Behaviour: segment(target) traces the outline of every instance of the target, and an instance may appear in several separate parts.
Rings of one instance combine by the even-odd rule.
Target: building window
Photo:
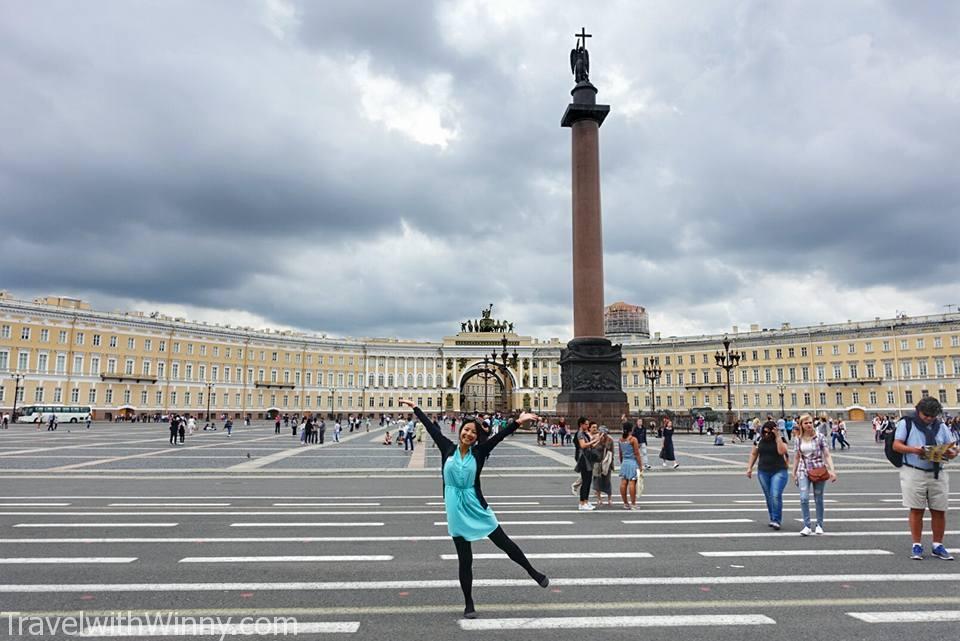
[[[889,379],[893,378],[893,363],[889,362],[885,362],[883,365],[884,369],[884,374],[885,378]]]
[[[158,351],[161,352],[165,352],[166,350],[166,341],[161,340],[158,344]]]
[[[53,402],[56,403],[61,403],[62,401],[62,388],[58,387],[54,389],[54,395]]]
[[[850,378],[854,380],[858,378],[858,365],[856,364],[849,364],[849,368]]]
[[[109,342],[109,347],[114,348],[118,347],[117,346],[117,336],[111,336]]]
[[[895,399],[894,392],[892,391],[887,391],[887,404],[891,406],[895,404]]]
[[[842,377],[842,373],[841,366],[834,363],[833,368],[833,379],[841,379]]]
[[[851,400],[852,404],[859,404],[860,401],[859,396],[859,392],[855,391],[853,391],[851,395]]]
[[[775,351],[775,354],[777,359],[781,359],[782,357],[782,350],[781,348],[777,348]]]
[[[870,391],[869,394],[869,401],[870,405],[875,406],[877,403],[877,396],[876,391]]]
[[[801,357],[807,357],[808,355],[808,351],[807,347],[801,347]]]
[[[79,401],[79,388],[72,388],[71,393],[71,403],[75,404],[80,402]]]
[[[912,376],[912,367],[910,361],[901,363],[902,371],[903,378],[907,379]]]
[[[864,346],[864,351],[867,353],[872,353],[873,351],[873,346],[872,342],[866,342]]]
[[[3,325],[0,329],[0,338],[9,339],[11,336],[11,325]]]
[[[152,340],[150,339],[144,339],[144,350],[147,351],[152,351]]]
[[[900,342],[900,350],[903,351],[908,351],[909,349],[909,344],[907,340],[905,339],[901,339]]]
[[[890,347],[890,342],[886,340],[885,340],[883,341],[882,342],[882,351],[885,352],[889,352],[891,348]]]
[[[925,342],[923,338],[917,338],[916,341],[916,345],[917,349],[924,349],[925,345]]]
[[[107,389],[105,393],[105,402],[108,404],[112,404],[113,400],[113,390],[111,389]]]
[[[805,406],[809,407],[811,404],[811,396],[809,392],[805,392],[803,395],[803,399],[804,405]]]
[[[939,390],[938,391],[938,398],[941,403],[941,404],[945,404],[947,401],[947,393],[945,389],[941,389]]]
[[[43,342],[49,342],[49,330],[45,329],[41,329],[40,334],[40,341]]]
[[[835,345],[837,344],[831,346],[832,355],[839,355],[840,351],[839,350],[839,345]]]
[[[908,405],[912,405],[914,401],[913,400],[913,394],[911,390],[906,390],[905,393],[905,401]]]
[[[835,399],[837,406],[842,406],[843,404],[843,392],[839,391],[835,393]]]
[[[797,395],[795,392],[791,393],[791,401],[790,399],[791,407],[795,408],[797,405]]]
[[[21,340],[25,341],[30,340],[30,331],[31,331],[29,327],[23,327],[21,331]]]
[[[97,390],[95,388],[91,388],[88,392],[88,401],[91,405],[96,403]]]
[[[28,371],[29,355],[29,351],[20,350],[18,353],[18,369],[21,371]]]
[[[127,347],[130,351],[135,349],[135,338],[129,337],[127,343]]]
[[[817,346],[815,351],[817,356],[822,356],[823,354],[823,347],[821,346]]]
[[[826,394],[825,392],[820,392],[819,395],[819,402],[820,406],[826,406],[827,403]]]

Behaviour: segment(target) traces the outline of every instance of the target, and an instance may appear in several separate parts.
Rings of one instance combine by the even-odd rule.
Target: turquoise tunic
[[[462,537],[469,542],[484,539],[499,526],[496,516],[489,507],[483,508],[477,496],[474,483],[477,469],[477,462],[473,455],[472,449],[462,458],[459,448],[445,461],[443,472],[444,484],[444,499],[447,518],[448,533],[453,537]]]

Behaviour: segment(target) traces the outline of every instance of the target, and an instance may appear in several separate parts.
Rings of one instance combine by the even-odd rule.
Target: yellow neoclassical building
[[[264,418],[276,413],[373,414],[397,412],[399,398],[410,397],[427,409],[501,411],[523,407],[550,413],[561,389],[559,339],[540,340],[515,333],[511,324],[494,320],[486,309],[482,320],[464,322],[436,343],[385,338],[337,338],[296,332],[263,330],[193,322],[160,314],[101,312],[74,298],[53,297],[21,302],[3,291],[0,295],[0,407],[6,412],[28,406],[89,406],[97,420],[178,412]],[[799,327],[732,329],[727,336],[744,357],[731,376],[733,410],[746,415],[779,414],[782,405],[787,413],[811,412],[841,414],[856,420],[877,412],[904,412],[925,395],[937,397],[950,412],[960,409],[960,313]],[[655,407],[680,413],[699,407],[726,408],[725,376],[713,358],[725,336],[711,335],[665,338],[658,334],[625,338],[623,384],[633,412]],[[653,399],[642,369],[649,358],[656,358],[662,370]]]

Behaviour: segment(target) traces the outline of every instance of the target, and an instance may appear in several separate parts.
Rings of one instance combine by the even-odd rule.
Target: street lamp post
[[[738,366],[743,356],[741,352],[735,350],[731,351],[730,348],[731,342],[725,334],[723,341],[724,352],[717,351],[715,354],[716,365],[726,371],[727,412],[727,417],[726,424],[732,426],[733,421],[731,382],[731,371]]]
[[[645,357],[644,360],[643,374],[646,380],[650,382],[651,386],[651,413],[655,415],[655,410],[656,406],[655,399],[655,387],[656,383],[660,378],[663,371],[659,364],[659,357]]]
[[[15,423],[17,419],[16,411],[19,394],[20,386],[21,381],[24,379],[24,374],[16,373],[12,376],[15,382],[14,397],[11,419]]]
[[[505,371],[508,366],[516,368],[518,363],[519,357],[518,353],[515,349],[511,355],[508,351],[508,341],[506,336],[502,336],[500,341],[501,347],[501,351],[499,355],[495,349],[491,354],[493,364],[497,365],[499,361]],[[504,392],[506,395],[506,387],[504,384]],[[485,356],[484,361],[488,362]],[[486,393],[486,384],[485,391]]]
[[[781,411],[781,418],[785,418],[785,409],[784,400],[786,385],[780,382],[777,387],[779,392],[779,396]]]
[[[210,413],[211,391],[215,384],[215,383],[209,381],[205,383],[207,390],[206,416],[206,421],[210,421]]]

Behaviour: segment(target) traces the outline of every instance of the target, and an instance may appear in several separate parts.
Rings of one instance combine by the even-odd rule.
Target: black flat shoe
[[[538,584],[543,588],[547,588],[550,583],[549,578],[545,575],[541,575],[539,579],[535,579]]]
[[[475,619],[477,618],[477,614],[475,610],[471,609],[465,608],[464,613],[464,618],[467,619]]]

